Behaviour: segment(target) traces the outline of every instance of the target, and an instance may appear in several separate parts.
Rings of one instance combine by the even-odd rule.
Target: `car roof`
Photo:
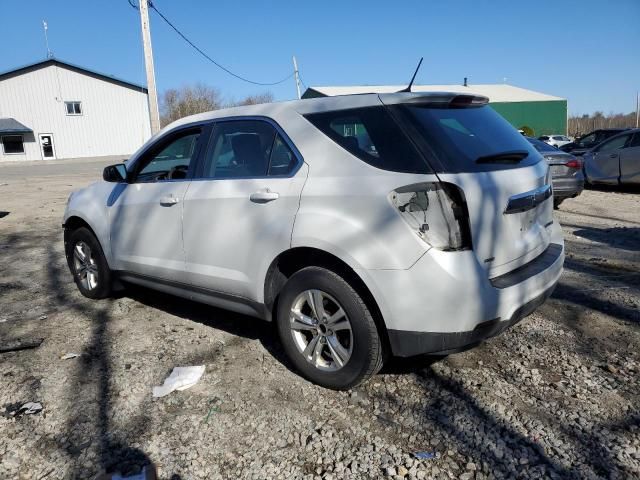
[[[377,94],[361,94],[345,95],[278,102],[227,108],[193,115],[181,118],[167,126],[161,131],[168,131],[180,126],[222,118],[241,116],[262,116],[273,117],[286,111],[293,112],[303,115],[331,111],[380,105],[380,101],[385,104],[414,103],[430,103],[447,104],[457,97],[469,98],[473,104],[488,104],[488,98],[476,95],[467,95],[456,92],[422,92],[418,93],[406,92],[397,93]]]

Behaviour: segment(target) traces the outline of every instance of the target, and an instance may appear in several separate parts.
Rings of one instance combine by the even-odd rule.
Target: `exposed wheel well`
[[[268,312],[275,317],[279,294],[288,278],[296,272],[306,267],[316,266],[328,269],[344,278],[361,297],[367,306],[377,326],[385,351],[389,352],[388,335],[382,315],[375,299],[359,275],[347,264],[339,258],[323,250],[307,247],[297,247],[281,253],[272,263],[267,272],[264,288],[264,303]]]

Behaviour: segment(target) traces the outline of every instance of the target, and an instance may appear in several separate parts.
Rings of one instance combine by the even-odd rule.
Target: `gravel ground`
[[[0,211],[0,253],[0,347],[15,339],[44,338],[39,348],[0,354],[0,479],[93,478],[105,471],[134,472],[153,462],[161,479],[224,478],[336,479],[351,478],[640,478],[640,196],[638,192],[586,191],[579,198],[566,201],[557,213],[566,235],[567,257],[565,274],[553,297],[540,309],[509,331],[475,349],[443,359],[421,358],[393,362],[366,384],[350,392],[332,392],[305,382],[292,371],[269,324],[143,289],[132,289],[118,299],[93,302],[78,295],[63,258],[60,220],[68,193],[96,177],[101,165],[75,166],[42,176],[41,166],[0,166]],[[150,389],[161,384],[174,366],[206,364],[206,372],[196,387],[153,400]],[[9,413],[13,405],[29,401],[42,402],[42,412],[17,418]],[[416,460],[411,454],[420,451],[435,454],[433,459]],[[81,355],[64,361],[59,357],[72,351]]]

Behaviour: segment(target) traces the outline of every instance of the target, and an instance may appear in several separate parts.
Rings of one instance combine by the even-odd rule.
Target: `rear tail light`
[[[565,163],[565,164],[567,167],[579,169],[582,168],[582,160],[575,158]]]
[[[398,188],[391,193],[390,198],[392,204],[397,210],[403,219],[415,232],[420,238],[432,247],[442,250],[462,250],[471,248],[471,238],[469,224],[469,216],[462,192],[454,185],[446,183],[429,183],[415,184]]]

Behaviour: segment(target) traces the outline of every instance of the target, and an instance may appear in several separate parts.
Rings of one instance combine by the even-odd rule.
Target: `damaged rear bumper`
[[[401,271],[366,271],[366,281],[376,298],[386,325],[392,354],[398,356],[409,356],[428,353],[443,354],[470,348],[483,340],[497,335],[531,313],[551,295],[563,271],[564,257],[564,245],[559,226],[555,222],[552,228],[551,243],[536,258],[513,270],[497,277],[489,278],[472,251],[443,252],[432,249],[409,269]]]
[[[546,291],[523,305],[517,310],[510,319],[503,321],[499,318],[484,322],[471,331],[457,332],[419,332],[395,330],[388,330],[389,341],[393,354],[397,356],[405,357],[423,354],[429,354],[440,355],[454,353],[466,350],[479,344],[484,340],[496,336],[517,323],[545,302],[555,289],[556,283]]]

